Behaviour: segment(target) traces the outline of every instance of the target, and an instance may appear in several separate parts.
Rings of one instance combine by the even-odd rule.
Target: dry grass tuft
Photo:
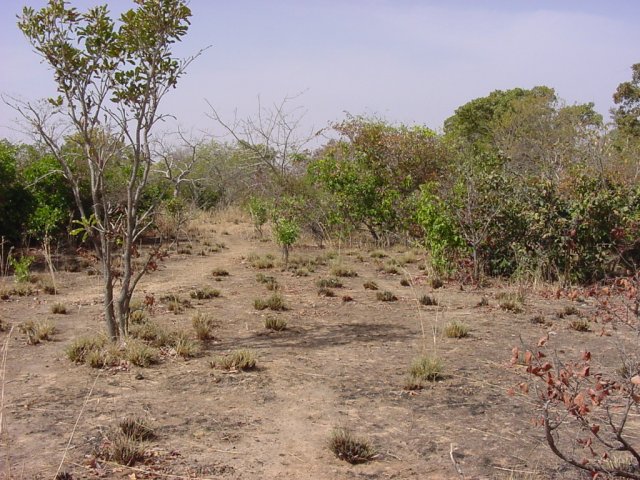
[[[421,305],[428,306],[437,306],[438,302],[436,298],[425,294],[420,297],[419,302]]]
[[[287,325],[287,321],[282,318],[271,316],[267,316],[264,320],[264,325],[266,329],[276,331],[282,331],[286,329]]]
[[[51,313],[56,314],[66,314],[67,312],[66,306],[64,304],[57,302],[51,306]]]
[[[444,327],[444,335],[448,338],[456,338],[458,339],[468,337],[470,329],[467,325],[461,322],[453,320]]]
[[[398,299],[396,295],[389,291],[385,291],[381,292],[377,292],[376,295],[377,300],[385,302],[388,302],[397,301]]]
[[[213,329],[217,326],[217,322],[213,318],[211,315],[199,312],[192,317],[192,325],[195,331],[196,335],[198,339],[204,341],[209,340],[214,338]]]
[[[262,310],[269,309],[273,311],[285,311],[288,309],[286,305],[282,296],[275,292],[272,296],[265,300],[261,299],[254,299],[254,308],[257,310]]]
[[[418,383],[425,381],[432,382],[442,378],[443,368],[443,364],[441,360],[434,356],[425,354],[414,359],[410,368],[409,373],[410,379]]]
[[[378,290],[378,286],[376,282],[374,281],[368,281],[363,284],[363,287],[368,290]]]
[[[226,370],[239,370],[241,371],[250,370],[256,367],[256,355],[252,350],[246,349],[240,349],[230,353],[227,355],[216,357],[211,363],[212,368],[220,368]]]
[[[219,290],[211,288],[212,287],[205,286],[194,291],[190,292],[190,297],[193,299],[199,299],[199,300],[216,298],[220,297],[221,293]]]
[[[376,453],[375,449],[367,439],[359,438],[354,436],[351,431],[343,427],[336,427],[331,432],[328,443],[328,448],[340,459],[352,464],[364,463],[371,460],[375,457]]]
[[[29,320],[19,325],[19,329],[23,334],[27,335],[27,343],[31,345],[36,345],[43,341],[51,341],[56,330],[54,325],[49,320],[36,320],[38,321]]]

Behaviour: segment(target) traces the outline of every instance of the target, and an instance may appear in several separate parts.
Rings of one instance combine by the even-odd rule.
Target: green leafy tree
[[[15,244],[20,240],[28,218],[31,214],[35,202],[31,192],[20,178],[17,163],[17,156],[18,148],[5,140],[0,140],[0,234],[7,240]]]
[[[102,263],[104,286],[104,309],[108,335],[114,340],[127,334],[129,303],[134,290],[147,268],[153,265],[153,256],[149,257],[142,268],[135,272],[133,260],[137,254],[136,243],[151,224],[151,211],[140,211],[139,207],[152,165],[151,146],[154,128],[162,116],[159,111],[161,100],[174,87],[192,59],[180,60],[173,56],[172,48],[187,32],[191,12],[183,0],[135,0],[136,7],[123,13],[117,22],[110,17],[107,6],[99,6],[83,12],[68,6],[64,0],[51,0],[40,11],[26,6],[17,24],[35,50],[52,70],[59,96],[37,104],[14,102],[14,106],[25,118],[60,165],[71,188],[78,209]],[[66,139],[74,142],[89,175],[91,206],[88,210],[83,203],[80,188],[82,180],[73,168],[77,160],[65,155],[64,142],[55,127],[65,121],[67,130],[74,134]],[[109,194],[107,173],[109,165],[121,161],[126,163],[123,201],[115,204]],[[121,270],[115,270],[113,260],[116,255],[121,256]]]
[[[310,164],[309,172],[316,182],[332,195],[336,207],[332,214],[334,221],[353,228],[365,226],[376,242],[387,235],[396,234],[407,229],[406,220],[413,217],[408,213],[420,185],[437,177],[448,160],[447,151],[436,134],[425,127],[393,126],[381,120],[361,117],[348,117],[345,121],[333,127],[341,136],[340,140],[327,146],[319,159]]]

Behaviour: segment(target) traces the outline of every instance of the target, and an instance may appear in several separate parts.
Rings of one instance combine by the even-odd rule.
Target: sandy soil
[[[219,321],[215,340],[204,344],[201,356],[188,360],[167,356],[151,368],[126,367],[101,371],[70,363],[63,351],[76,337],[102,332],[100,278],[82,273],[59,272],[60,292],[56,297],[42,293],[0,301],[0,317],[16,328],[0,335],[6,357],[0,445],[0,478],[54,478],[64,455],[63,470],[75,478],[346,479],[459,479],[452,457],[466,479],[580,478],[549,454],[541,431],[529,422],[536,412],[526,399],[506,395],[507,389],[519,381],[522,371],[508,365],[512,346],[534,343],[548,332],[561,353],[571,357],[588,348],[606,364],[616,365],[619,343],[627,340],[628,330],[609,328],[608,336],[599,335],[600,327],[583,334],[569,328],[570,319],[556,316],[566,305],[574,305],[585,319],[596,314],[595,302],[553,297],[554,287],[530,288],[527,293],[524,312],[514,313],[499,309],[498,293],[516,287],[495,285],[481,289],[450,282],[434,292],[419,260],[405,265],[399,274],[383,273],[378,264],[407,256],[405,248],[388,250],[389,258],[373,259],[368,249],[333,249],[336,262],[355,270],[359,276],[345,279],[333,298],[318,297],[316,280],[329,276],[330,264],[317,266],[305,277],[275,268],[262,272],[277,277],[289,310],[278,314],[288,320],[288,330],[268,333],[263,327],[265,312],[254,310],[253,300],[270,295],[245,257],[253,252],[279,254],[276,244],[255,239],[247,222],[202,225],[192,240],[192,255],[173,253],[157,271],[145,277],[136,296],[177,294],[186,299],[195,288],[207,286],[221,289],[221,298],[192,301],[192,307],[177,315],[158,302],[150,318],[170,328],[191,330],[191,317],[198,311],[212,313]],[[148,418],[158,436],[146,445],[145,461],[128,468],[96,458],[95,452],[118,421],[130,415]],[[372,462],[353,466],[337,458],[327,448],[329,433],[340,425],[370,439],[379,453]],[[445,377],[418,391],[407,391],[403,387],[412,358],[426,350],[444,359]],[[251,348],[258,354],[257,370],[227,373],[210,367],[211,357],[238,348]],[[53,341],[28,346],[16,325],[28,320],[51,319],[58,329]],[[470,337],[452,340],[441,335],[442,326],[456,319],[470,326]],[[362,288],[369,279],[400,297],[396,302],[378,302],[376,292]],[[293,259],[324,257],[329,251],[308,244],[294,248]],[[416,299],[425,292],[437,298],[440,306],[421,307]],[[52,315],[50,307],[60,301],[70,310],[66,315]],[[210,273],[215,268],[225,268],[231,274],[217,282]],[[210,253],[210,244],[225,243],[223,250]],[[403,277],[411,277],[410,287],[399,284]],[[482,297],[488,298],[487,306],[477,306]],[[540,315],[547,324],[530,321]]]

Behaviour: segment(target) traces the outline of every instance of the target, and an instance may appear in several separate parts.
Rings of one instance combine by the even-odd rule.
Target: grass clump
[[[163,296],[160,300],[167,304],[167,309],[175,314],[178,314],[183,312],[185,308],[191,308],[192,306],[190,301],[186,299],[181,299],[179,295],[171,294]]]
[[[193,299],[197,299],[199,300],[216,298],[220,297],[221,293],[219,290],[208,287],[204,287],[191,292],[190,293],[190,297]]]
[[[412,381],[416,384],[420,384],[424,381],[432,382],[442,378],[443,368],[443,364],[441,360],[434,356],[425,354],[414,359],[409,371],[409,381]]]
[[[516,314],[521,313],[524,311],[523,306],[519,303],[513,300],[506,300],[502,302],[499,305],[502,310],[511,312]]]
[[[209,340],[214,338],[213,329],[217,326],[217,322],[211,317],[213,316],[199,312],[192,317],[192,325],[196,333],[196,337],[200,340],[204,341]]]
[[[383,291],[381,292],[377,292],[376,295],[377,300],[385,302],[397,301],[398,299],[396,295],[389,291]]]
[[[252,350],[246,349],[240,349],[232,352],[227,355],[216,357],[211,363],[212,368],[220,368],[226,370],[237,370],[241,371],[254,369],[256,365],[256,355]]]
[[[126,417],[118,423],[118,427],[121,433],[133,440],[137,442],[152,440],[155,436],[153,428],[148,423],[145,419],[134,417]]]
[[[461,322],[454,320],[446,325],[444,329],[444,335],[448,338],[456,338],[458,339],[468,337],[470,328],[465,324]]]
[[[144,310],[134,310],[129,312],[129,321],[130,325],[138,325],[143,323],[147,321],[147,316]]]
[[[154,348],[139,340],[135,339],[131,339],[127,343],[124,354],[126,359],[132,364],[136,366],[145,368],[158,362],[158,351]]]
[[[257,310],[262,310],[269,309],[273,311],[285,311],[288,309],[286,305],[282,296],[276,293],[272,295],[272,296],[265,300],[261,299],[254,299],[254,308]]]
[[[331,297],[335,297],[336,295],[334,291],[330,288],[326,287],[320,287],[317,292],[318,296]]]
[[[146,321],[143,323],[130,325],[129,332],[130,337],[144,341],[156,347],[163,347],[168,345],[171,343],[170,334],[165,328],[154,322],[150,321]]]
[[[271,316],[267,316],[264,320],[264,325],[266,329],[274,331],[282,331],[286,329],[287,325],[286,320],[278,317]]]
[[[434,289],[438,289],[443,287],[445,285],[444,284],[443,280],[438,277],[434,277],[431,281],[431,287]]]
[[[316,283],[316,285],[320,288],[339,288],[343,287],[343,283],[337,278],[325,278],[323,279],[319,279]]]
[[[372,460],[376,454],[375,449],[367,439],[359,438],[353,435],[347,428],[341,427],[337,427],[331,431],[328,443],[329,450],[334,453],[336,457],[349,463],[354,464],[363,463]]]
[[[64,304],[57,302],[51,306],[51,313],[56,314],[66,314],[67,312],[66,306]]]
[[[214,268],[211,273],[213,277],[225,277],[229,276],[229,272],[226,270],[222,268]]]
[[[406,278],[402,278],[404,279],[401,279],[400,284],[401,286],[408,287],[411,285],[410,282],[410,280]]]
[[[111,437],[107,451],[102,454],[105,460],[112,461],[125,466],[133,466],[138,462],[144,460],[144,450],[141,444],[128,436],[120,432],[118,432]]]
[[[20,324],[19,327],[20,331],[27,336],[27,343],[31,345],[39,344],[43,341],[47,341],[51,340],[56,330],[54,325],[49,320],[40,320],[36,321],[30,320]]]
[[[388,256],[384,251],[380,250],[375,250],[370,253],[370,257],[372,258],[379,259],[384,258]]]
[[[331,268],[331,274],[337,277],[356,277],[358,276],[357,272],[351,269],[341,266],[337,265]]]
[[[262,273],[258,273],[256,276],[256,280],[259,283],[264,284],[268,291],[275,291],[279,290],[279,285],[277,281],[274,276],[265,275]]]
[[[0,318],[0,332],[5,332],[10,330],[11,326],[11,324],[4,320],[5,319]]]
[[[425,294],[426,295],[422,295],[419,299],[419,303],[424,306],[437,306],[438,302],[436,298]]]
[[[561,319],[566,317],[569,316],[580,316],[580,312],[575,306],[571,305],[564,307],[559,313],[558,311],[557,317]]]
[[[99,351],[106,345],[107,341],[106,337],[102,336],[95,336],[93,337],[81,337],[73,341],[65,351],[67,357],[72,362],[80,364],[86,363],[88,355],[92,352]]]
[[[381,268],[384,273],[391,274],[398,274],[401,272],[400,271],[396,265],[392,263],[388,263]]]
[[[171,336],[171,341],[172,347],[177,355],[185,359],[192,358],[196,356],[200,353],[200,348],[198,344],[192,339],[189,336],[186,331],[176,331]]]
[[[269,269],[274,267],[275,263],[275,256],[272,254],[267,254],[263,256],[259,255],[255,253],[251,253],[246,259],[253,268],[262,269]]]
[[[580,332],[588,332],[591,330],[590,326],[590,322],[587,320],[579,318],[580,319],[576,319],[572,320],[569,324],[569,327],[573,330]]]
[[[363,284],[363,287],[368,290],[378,290],[378,286],[376,282],[374,281],[368,281]]]

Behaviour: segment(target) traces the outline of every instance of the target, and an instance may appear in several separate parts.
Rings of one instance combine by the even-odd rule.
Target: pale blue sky
[[[319,127],[344,118],[345,111],[355,114],[376,114],[393,122],[418,123],[438,130],[459,105],[497,89],[546,85],[556,88],[559,95],[570,103],[593,101],[606,118],[612,105],[611,96],[618,83],[630,79],[630,66],[640,61],[640,0],[600,0],[474,1],[364,0],[292,1],[243,0],[225,1],[191,0],[192,28],[178,49],[182,55],[191,54],[208,45],[213,45],[193,65],[164,103],[164,110],[175,114],[183,127],[214,132],[214,123],[203,114],[208,110],[205,98],[228,118],[237,109],[240,117],[255,113],[259,94],[264,104],[304,91],[295,103],[306,110],[305,125]],[[41,6],[44,0],[2,0],[3,13],[0,18],[0,92],[32,99],[49,96],[55,92],[51,77],[15,26],[15,17],[24,5]],[[3,103],[0,107],[0,137],[20,138],[11,128],[15,114]],[[131,2],[120,0],[108,2],[114,12],[130,7]],[[70,2],[81,9],[100,2],[81,0]]]

